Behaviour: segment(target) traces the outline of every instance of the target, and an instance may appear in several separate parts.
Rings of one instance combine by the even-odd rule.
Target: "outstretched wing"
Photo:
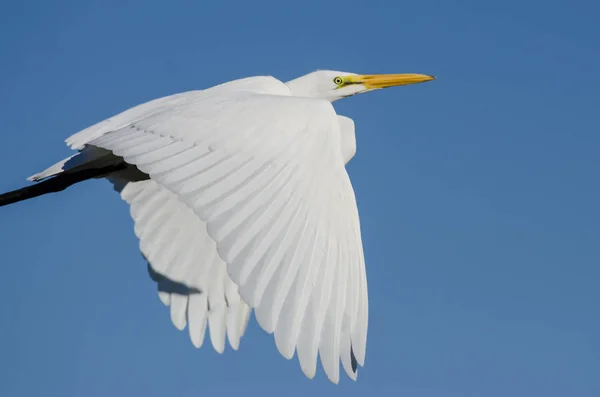
[[[170,306],[171,320],[178,329],[183,330],[187,323],[190,337],[195,347],[201,347],[204,341],[207,324],[213,348],[220,353],[224,351],[226,335],[233,350],[238,350],[241,337],[245,331],[251,310],[240,298],[237,285],[232,282],[227,274],[226,265],[217,254],[215,242],[207,235],[205,223],[197,217],[189,207],[179,201],[175,195],[152,180],[131,181],[125,171],[109,178],[121,196],[130,206],[130,211],[135,224],[134,230],[140,241],[140,249],[150,266],[150,274],[158,286],[159,295],[163,303]]]
[[[118,129],[100,134],[87,144],[109,150],[134,165],[172,193],[206,223],[208,232],[215,242],[220,257],[226,262],[229,275],[238,286],[242,299],[252,307],[262,328],[275,335],[276,344],[282,355],[291,359],[296,349],[303,372],[310,377],[315,376],[317,353],[330,380],[339,381],[339,358],[349,376],[355,378],[357,364],[364,365],[368,315],[367,287],[358,213],[353,190],[344,166],[338,117],[329,102],[285,96],[281,87],[238,89],[235,85],[213,92],[208,90],[172,105],[159,106],[146,116],[125,123]]]

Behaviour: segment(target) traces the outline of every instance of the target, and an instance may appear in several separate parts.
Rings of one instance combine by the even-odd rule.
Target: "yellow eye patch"
[[[333,80],[334,84],[335,84],[339,87],[343,86],[344,84],[345,83],[343,78],[341,77],[335,77]]]

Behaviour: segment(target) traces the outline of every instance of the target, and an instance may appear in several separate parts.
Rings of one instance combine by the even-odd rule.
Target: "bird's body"
[[[431,80],[424,75],[360,75],[322,70],[285,83],[271,77],[255,77],[233,81],[201,91],[192,91],[158,99],[133,108],[90,127],[68,138],[66,143],[79,153],[29,178],[42,183],[0,197],[0,206],[59,189],[91,177],[106,177],[130,206],[141,250],[149,264],[151,275],[158,284],[160,299],[171,308],[172,322],[181,330],[187,325],[194,346],[202,346],[207,326],[213,348],[222,353],[226,339],[237,350],[252,309],[263,330],[274,334],[278,350],[288,359],[297,353],[303,371],[309,378],[315,375],[317,353],[331,382],[339,382],[339,360],[348,375],[355,380],[357,365],[364,365],[368,316],[367,285],[357,206],[345,165],[357,151],[353,121],[335,113],[332,101],[372,89]]]

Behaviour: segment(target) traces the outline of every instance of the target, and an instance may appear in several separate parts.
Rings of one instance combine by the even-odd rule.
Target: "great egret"
[[[181,330],[187,323],[191,340],[196,347],[202,346],[207,325],[214,350],[223,352],[226,337],[234,350],[238,348],[252,308],[261,327],[273,335],[280,354],[289,359],[297,352],[300,365],[307,378],[315,376],[317,353],[330,381],[339,382],[339,360],[349,377],[356,380],[357,365],[364,366],[368,319],[367,285],[357,206],[345,165],[356,153],[354,122],[349,118],[337,115],[331,103],[338,99],[382,88],[431,81],[434,77],[418,74],[363,75],[333,71],[317,71],[284,83],[272,77],[261,76],[235,80],[204,90],[186,92],[153,100],[130,109],[72,135],[65,142],[79,152],[28,179],[42,182],[0,196],[0,206],[66,188],[74,183],[93,178],[107,178],[130,206],[136,234],[163,302],[171,307],[171,320]]]

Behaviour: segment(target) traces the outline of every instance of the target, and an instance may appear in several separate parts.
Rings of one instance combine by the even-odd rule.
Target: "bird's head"
[[[342,98],[362,93],[384,88],[425,82],[430,81],[435,79],[435,77],[421,74],[382,74],[364,75],[352,73],[336,71],[323,70],[310,73],[290,81],[286,83],[295,96],[313,97],[326,99],[332,102]]]

